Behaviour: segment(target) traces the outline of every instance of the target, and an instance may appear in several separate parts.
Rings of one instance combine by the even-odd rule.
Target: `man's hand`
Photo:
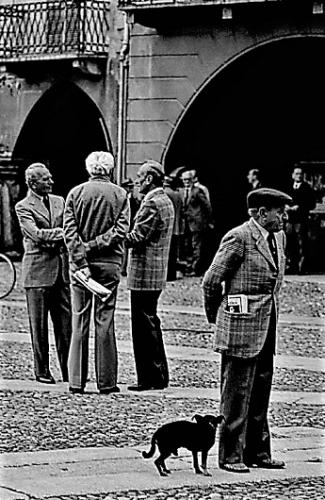
[[[84,267],[79,270],[84,274],[84,275],[86,279],[92,278],[91,277],[91,273],[89,267],[87,266],[88,267]]]

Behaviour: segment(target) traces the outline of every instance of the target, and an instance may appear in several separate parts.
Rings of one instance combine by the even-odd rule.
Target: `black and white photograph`
[[[0,438],[0,500],[293,500],[322,500],[325,492],[325,139],[323,124],[325,113],[325,1],[261,0],[0,0]]]

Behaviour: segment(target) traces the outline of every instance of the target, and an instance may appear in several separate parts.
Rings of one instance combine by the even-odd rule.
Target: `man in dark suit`
[[[303,180],[304,176],[303,170],[299,167],[295,167],[292,174],[293,183],[288,191],[293,200],[293,205],[288,210],[289,220],[287,224],[286,230],[288,242],[287,249],[287,254],[288,262],[287,271],[303,274],[307,271],[308,257],[308,232],[309,212],[316,206],[316,194],[309,184]]]
[[[114,167],[114,158],[110,152],[93,152],[86,159],[86,168],[89,175],[89,180],[75,187],[69,192],[64,213],[64,232],[69,255],[72,284],[72,303],[73,307],[72,324],[72,337],[69,358],[69,390],[73,393],[83,393],[87,382],[88,366],[88,348],[91,310],[94,302],[95,344],[95,362],[97,386],[100,394],[106,395],[120,391],[117,385],[117,372],[118,364],[114,322],[115,305],[124,251],[124,238],[129,229],[130,211],[126,191],[110,181],[111,172]],[[98,297],[93,298],[92,293],[77,282],[74,273],[80,270],[86,279],[90,277],[111,291],[109,298],[104,302]]]
[[[29,189],[27,197],[17,203],[15,207],[23,237],[24,253],[22,265],[23,282],[26,292],[27,304],[34,356],[34,365],[36,380],[43,383],[52,384],[56,382],[50,372],[49,363],[48,318],[49,311],[52,319],[57,351],[61,369],[63,381],[68,381],[67,361],[71,334],[71,313],[67,249],[64,242],[63,225],[64,198],[51,194],[53,182],[49,171],[42,163],[34,163],[28,167],[25,173],[26,182]]]
[[[183,248],[183,256],[187,264],[186,274],[190,276],[198,275],[202,275],[202,246],[205,235],[208,229],[213,227],[212,218],[212,210],[211,205],[203,190],[194,185],[194,179],[193,170],[182,172],[182,180],[184,187],[180,189],[183,202],[183,215],[184,225]]]
[[[179,257],[179,240],[183,230],[182,225],[182,199],[181,195],[178,190],[174,186],[174,179],[169,176],[165,176],[164,181],[164,190],[173,203],[175,215],[174,220],[173,231],[170,249],[168,264],[167,281],[173,281],[177,279],[177,264]]]
[[[126,244],[131,248],[127,276],[127,285],[131,292],[131,316],[133,344],[137,376],[137,385],[129,386],[129,390],[140,391],[151,389],[163,389],[167,387],[169,382],[168,367],[159,319],[157,312],[158,299],[166,283],[169,253],[174,221],[174,210],[172,202],[163,190],[164,171],[161,164],[152,160],[148,160],[140,168],[137,175],[139,191],[144,196],[134,222],[134,226],[126,238]]]
[[[226,418],[220,432],[219,455],[219,464],[221,468],[231,472],[245,473],[250,471],[249,467],[274,468],[283,468],[286,464],[271,458],[271,439],[267,416],[273,373],[273,362],[276,340],[276,328],[279,309],[279,294],[285,270],[285,236],[283,229],[286,218],[285,205],[291,203],[291,199],[287,194],[272,189],[262,188],[250,192],[247,197],[250,220],[228,232],[223,238],[212,263],[204,277],[203,284],[205,306],[208,322],[215,324],[215,350],[221,353],[221,413]]]

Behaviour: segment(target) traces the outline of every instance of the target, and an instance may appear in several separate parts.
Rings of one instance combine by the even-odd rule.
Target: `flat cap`
[[[152,160],[147,160],[142,164],[149,167],[153,169],[157,172],[162,175],[164,175],[164,169],[163,165],[156,161]]]
[[[287,204],[291,204],[293,200],[289,195],[281,191],[275,189],[269,188],[259,188],[248,193],[247,198],[247,208],[259,208],[263,206],[270,208],[276,208]]]

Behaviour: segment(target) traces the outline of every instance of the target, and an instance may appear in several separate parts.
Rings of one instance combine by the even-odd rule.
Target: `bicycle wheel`
[[[8,296],[12,291],[15,285],[16,281],[16,271],[15,267],[10,258],[5,255],[0,253],[0,300]]]

